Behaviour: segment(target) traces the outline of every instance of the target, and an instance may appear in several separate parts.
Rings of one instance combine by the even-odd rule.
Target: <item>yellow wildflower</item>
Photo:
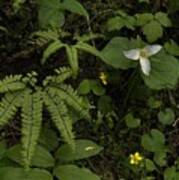
[[[99,75],[99,78],[104,85],[107,85],[107,76],[105,72],[101,72]]]
[[[130,164],[134,165],[138,165],[143,159],[143,158],[140,154],[139,152],[134,153],[136,154],[131,154],[130,157]]]

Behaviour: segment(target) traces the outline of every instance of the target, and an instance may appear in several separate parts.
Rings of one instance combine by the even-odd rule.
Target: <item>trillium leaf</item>
[[[112,39],[101,52],[102,59],[106,64],[110,65],[115,68],[126,69],[131,68],[129,67],[133,67],[137,64],[136,63],[130,60],[125,57],[123,51],[132,49],[132,46],[130,40],[126,38],[122,37],[116,37]]]
[[[151,57],[150,56],[151,64],[151,72],[149,76],[142,75],[143,78],[145,83],[149,88],[159,90],[166,88],[167,88],[171,89],[175,87],[177,83],[179,75],[179,63],[176,58],[163,52],[162,52],[155,56]]]
[[[101,178],[95,174],[90,171],[89,169],[83,168],[79,168],[78,166],[72,165],[62,165],[55,168],[54,173],[55,176],[60,180],[100,180]]]
[[[158,21],[154,20],[148,23],[144,26],[143,27],[143,32],[147,39],[150,43],[155,42],[158,38],[162,37],[163,33],[163,29],[161,25]]]

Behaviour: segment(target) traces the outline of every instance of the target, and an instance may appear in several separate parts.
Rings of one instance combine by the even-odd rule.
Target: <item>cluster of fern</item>
[[[22,136],[22,155],[23,159],[24,167],[28,169],[31,165],[31,161],[34,153],[39,136],[42,124],[42,111],[45,106],[51,116],[51,118],[59,131],[65,142],[71,145],[72,148],[74,148],[74,135],[72,130],[73,122],[73,118],[70,112],[72,110],[83,117],[88,118],[89,105],[84,101],[82,97],[79,97],[76,91],[71,86],[64,83],[65,80],[73,75],[71,68],[66,67],[62,67],[55,70],[56,74],[53,76],[48,76],[43,82],[41,86],[37,85],[37,75],[35,72],[29,73],[24,77],[21,75],[8,76],[0,82],[0,93],[4,95],[0,102],[0,125],[1,127],[7,124],[13,118],[19,108],[21,110],[22,126],[21,132]]]

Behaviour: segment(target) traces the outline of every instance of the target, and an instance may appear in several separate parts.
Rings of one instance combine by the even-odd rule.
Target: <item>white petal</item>
[[[129,59],[135,60],[139,60],[140,53],[140,49],[134,49],[127,51],[123,51],[123,52],[126,58],[127,57]]]
[[[151,69],[151,67],[150,60],[146,58],[141,57],[140,59],[140,63],[142,71],[145,75],[149,76]]]
[[[160,45],[149,45],[144,48],[148,54],[148,56],[151,56],[157,54],[162,48],[162,46]]]

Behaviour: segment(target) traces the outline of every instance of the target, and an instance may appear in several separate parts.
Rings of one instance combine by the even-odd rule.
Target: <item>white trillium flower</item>
[[[134,60],[139,60],[142,71],[145,75],[149,76],[151,69],[151,64],[149,58],[149,57],[158,53],[162,48],[162,46],[158,45],[148,45],[143,48],[141,49],[133,49],[128,51],[124,51],[124,55],[129,59]]]

